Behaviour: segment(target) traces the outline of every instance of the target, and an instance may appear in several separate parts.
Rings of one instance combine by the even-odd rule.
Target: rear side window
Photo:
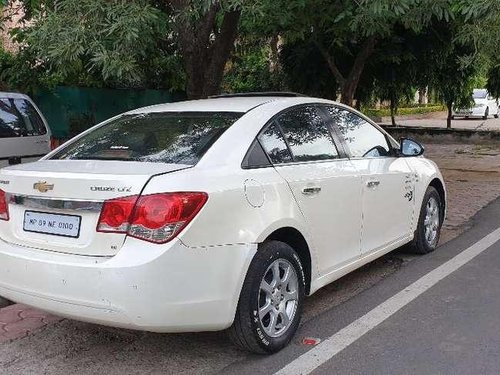
[[[52,159],[111,160],[154,162],[194,165],[214,143],[242,114],[238,113],[195,112],[193,113],[153,113],[122,116],[92,131],[69,145],[52,157]]]
[[[298,162],[311,161],[334,159],[339,157],[338,153],[328,126],[323,120],[317,108],[313,106],[307,106],[294,109],[283,114],[278,117],[277,121],[281,128],[293,155],[294,161]]]
[[[4,98],[0,100],[0,138],[5,138],[31,136],[43,135],[47,133],[47,130],[40,116],[32,104],[28,100],[22,99],[10,99]]]
[[[259,140],[264,149],[268,155],[270,159],[273,164],[279,164],[293,161],[292,156],[280,131],[277,125],[273,123],[260,135]]]

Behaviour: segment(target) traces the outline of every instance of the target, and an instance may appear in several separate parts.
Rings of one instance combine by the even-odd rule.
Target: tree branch
[[[347,80],[350,81],[354,81],[358,82],[364,69],[366,62],[371,55],[374,51],[377,40],[372,36],[365,41],[362,46],[356,57],[351,70],[349,73]]]
[[[334,76],[338,83],[340,87],[344,86],[346,82],[346,80],[340,71],[335,63],[333,56],[331,56],[325,47],[320,43],[316,40],[314,40],[314,42],[317,47],[327,63],[331,72]]]

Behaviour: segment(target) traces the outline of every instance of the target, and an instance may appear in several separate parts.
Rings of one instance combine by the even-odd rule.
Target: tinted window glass
[[[308,161],[334,159],[339,156],[328,127],[320,116],[318,109],[312,106],[307,106],[291,110],[278,117],[277,121],[279,124],[289,145],[295,161]]]
[[[359,116],[346,110],[335,107],[327,107],[328,112],[332,116],[334,124],[337,125],[348,146],[353,157],[373,157],[388,156],[390,150],[386,139],[383,133],[376,128],[371,124]]]
[[[116,160],[171,163],[194,165],[223,133],[240,117],[241,113],[152,113],[122,116],[94,130],[66,147],[55,155],[52,159]]]
[[[42,120],[33,106],[30,102],[24,99],[0,99],[0,138],[41,135],[46,134],[47,131]]]
[[[473,98],[476,99],[483,99],[487,98],[488,94],[487,90],[479,89],[475,89],[473,93]]]
[[[276,164],[288,162],[292,162],[292,157],[280,131],[277,126],[273,123],[259,136],[259,140],[270,159],[272,163]]]
[[[15,106],[22,118],[24,122],[28,134],[39,135],[43,135],[47,133],[45,126],[41,118],[38,113],[30,102],[26,100],[22,99],[14,99],[13,101]]]

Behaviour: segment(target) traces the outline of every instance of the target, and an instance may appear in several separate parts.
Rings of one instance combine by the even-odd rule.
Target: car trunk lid
[[[91,256],[111,256],[117,253],[125,240],[125,234],[95,232],[104,200],[140,194],[152,176],[176,171],[191,167],[187,165],[137,162],[82,160],[43,160],[38,162],[8,168],[0,170],[0,188],[7,193],[9,212],[9,221],[0,221],[0,238],[13,244],[52,251]]]

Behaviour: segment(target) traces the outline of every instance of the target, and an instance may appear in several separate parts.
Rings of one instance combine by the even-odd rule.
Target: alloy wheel
[[[259,317],[261,325],[268,336],[273,337],[278,337],[284,334],[292,323],[296,313],[298,304],[299,288],[299,282],[296,270],[290,262],[284,259],[277,259],[268,267],[260,283],[259,298]]]
[[[425,239],[427,243],[430,247],[435,247],[438,239],[439,226],[440,224],[440,219],[439,206],[437,200],[432,196],[428,201],[426,205],[426,213],[424,223],[425,235]]]

